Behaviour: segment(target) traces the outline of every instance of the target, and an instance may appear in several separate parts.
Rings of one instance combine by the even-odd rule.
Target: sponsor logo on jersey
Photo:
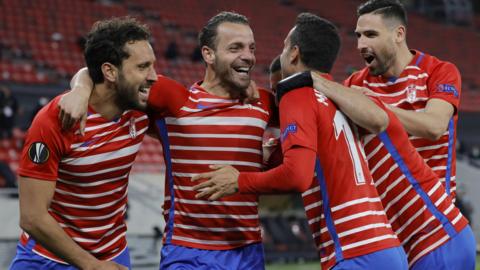
[[[44,143],[40,142],[35,142],[30,145],[30,146],[28,150],[28,155],[31,161],[37,164],[42,164],[46,162],[49,158],[50,153],[48,148]]]
[[[135,118],[131,117],[133,118],[130,118],[129,123],[129,133],[131,138],[134,139],[137,135],[135,122]]]
[[[437,92],[449,93],[453,94],[457,99],[459,96],[458,92],[454,85],[446,84],[440,84],[438,85],[437,86]]]

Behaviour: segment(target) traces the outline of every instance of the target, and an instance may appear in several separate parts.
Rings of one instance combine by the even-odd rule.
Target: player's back
[[[304,201],[306,214],[321,258],[322,268],[329,269],[338,261],[363,255],[388,248],[400,245],[390,226],[375,188],[355,132],[351,127],[345,117],[330,100],[318,91],[312,88],[305,87],[288,92],[284,95],[280,103],[280,108],[282,132],[282,145],[283,151],[297,145],[305,146],[317,152],[316,175],[310,188],[302,194]],[[282,122],[289,117],[284,114],[296,114],[296,122]],[[314,115],[314,122],[303,121],[308,115]],[[306,137],[305,134],[315,134],[316,137]],[[313,129],[308,131],[304,129]]]
[[[385,110],[389,117],[389,125],[385,131],[377,135],[370,135],[364,136],[363,143],[369,166],[377,189],[392,227],[406,251],[410,265],[416,262],[419,258],[443,244],[465,227],[468,222],[454,205],[435,173],[426,164],[410,142],[407,134],[398,118],[390,110],[386,109],[378,99],[373,98],[374,102]]]

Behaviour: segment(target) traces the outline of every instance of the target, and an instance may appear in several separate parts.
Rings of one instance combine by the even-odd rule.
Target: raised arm
[[[80,120],[80,132],[83,136],[85,127],[89,99],[94,85],[88,73],[88,68],[81,68],[74,76],[71,81],[70,86],[72,90],[63,95],[58,105],[60,109],[59,118],[63,129],[67,130],[71,128]]]

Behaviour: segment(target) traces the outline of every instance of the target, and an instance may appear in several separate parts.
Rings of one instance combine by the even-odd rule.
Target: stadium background
[[[0,0],[0,89],[9,88],[18,103],[18,110],[14,110],[15,122],[12,138],[0,139],[0,161],[16,171],[25,132],[34,114],[46,100],[68,89],[68,81],[75,72],[84,65],[82,52],[83,38],[95,21],[115,16],[130,15],[149,25],[153,35],[152,43],[157,57],[156,72],[172,77],[186,85],[202,79],[205,67],[198,52],[196,34],[210,17],[223,10],[236,11],[249,17],[255,36],[257,47],[254,78],[259,86],[268,87],[268,64],[283,49],[283,40],[299,12],[309,11],[333,21],[337,25],[342,38],[342,48],[332,74],[337,81],[344,80],[351,72],[363,67],[363,62],[356,50],[356,38],[353,32],[356,22],[355,9],[363,1],[355,0],[318,1],[304,0],[234,0],[228,1],[156,0]],[[408,45],[456,64],[461,71],[463,82],[458,130],[457,157],[457,179],[463,212],[470,217],[477,239],[480,239],[480,172],[480,82],[478,61],[480,44],[480,0],[412,0],[403,2],[409,10]],[[161,216],[163,195],[163,163],[160,144],[147,137],[142,147],[132,173],[129,190],[130,201],[128,214],[129,240],[134,269],[157,269],[164,220]],[[268,269],[318,269],[319,267],[299,198],[295,195],[263,197],[261,203],[261,216]],[[0,212],[0,269],[6,269],[14,253],[19,234],[18,219],[18,200],[15,188],[9,187],[8,177],[0,175]],[[0,98],[0,107],[5,102]]]

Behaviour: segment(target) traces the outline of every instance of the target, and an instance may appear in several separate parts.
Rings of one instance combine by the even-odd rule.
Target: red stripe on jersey
[[[443,100],[451,104],[455,109],[452,126],[438,140],[434,141],[416,138],[410,138],[412,143],[423,158],[434,171],[446,187],[445,179],[449,179],[449,189],[451,193],[451,197],[455,201],[456,181],[456,153],[455,149],[457,120],[458,116],[457,112],[458,108],[461,90],[461,82],[459,73],[456,67],[451,63],[442,61],[432,56],[417,51],[413,51],[415,55],[411,62],[403,71],[398,78],[394,78],[388,79],[381,76],[371,76],[367,68],[355,73],[344,83],[349,86],[355,86],[366,87],[376,93],[374,94],[385,103],[407,110],[418,111],[423,111],[428,101],[433,98]],[[449,148],[451,157],[449,163]]]
[[[410,266],[420,258],[449,240],[449,236],[439,220],[433,215],[432,210],[427,208],[427,204],[418,193],[402,171],[379,137],[375,136],[367,141],[364,146],[370,170],[387,215],[394,231],[397,235],[407,254]],[[454,205],[435,173],[424,162],[410,142],[400,122],[393,112],[387,110],[383,107],[389,115],[389,125],[385,131],[413,177],[420,184],[419,189],[423,190],[438,211],[444,215],[453,226],[456,232],[460,231],[466,226],[468,222]],[[380,107],[380,101],[374,99]]]
[[[126,247],[126,227],[124,216],[126,209],[128,177],[132,165],[148,126],[148,119],[145,114],[137,111],[126,111],[117,119],[113,121],[108,121],[90,110],[86,125],[86,133],[83,137],[78,135],[78,131],[62,132],[59,127],[58,118],[58,96],[52,102],[39,112],[28,132],[19,170],[21,176],[40,179],[56,181],[56,185],[54,195],[50,205],[49,212],[71,238],[80,246],[102,260],[109,260],[121,253]],[[47,161],[43,164],[33,163],[29,157],[28,149],[34,142],[40,142],[46,145],[50,154]],[[37,243],[33,250],[38,254],[56,261],[64,262]],[[24,233],[21,239],[25,239],[29,237]]]
[[[179,110],[170,112],[164,117],[168,133],[168,145],[163,141],[164,149],[170,148],[170,159],[172,170],[172,182],[167,175],[166,188],[166,198],[164,206],[164,215],[167,225],[164,233],[166,242],[189,247],[211,250],[223,250],[230,249],[261,241],[257,203],[258,197],[254,195],[237,194],[212,202],[195,198],[196,192],[192,191],[192,187],[196,184],[191,182],[191,177],[199,173],[210,171],[209,165],[216,164],[225,164],[232,165],[240,171],[260,171],[262,164],[262,137],[270,117],[270,101],[266,91],[262,90],[260,100],[253,104],[243,104],[238,101],[218,97],[210,94],[197,84],[190,89],[189,96]],[[162,108],[161,104],[157,106],[154,98],[148,101],[156,108]],[[157,88],[152,91],[167,91],[165,89]],[[153,96],[162,96],[157,92]]]
[[[328,197],[328,206],[323,198],[319,180],[313,178],[311,187],[302,194],[305,209],[308,220],[321,260],[322,269],[328,269],[335,265],[340,254],[335,254],[336,250],[341,250],[344,259],[353,258],[377,251],[401,245],[390,226],[362,153],[357,136],[350,126],[341,112],[337,110],[336,106],[321,93],[311,88],[302,88],[286,93],[280,103],[280,116],[282,135],[282,151],[286,152],[293,147],[305,147],[315,151],[320,162],[326,187],[324,191]],[[338,243],[334,242],[338,237]]]

